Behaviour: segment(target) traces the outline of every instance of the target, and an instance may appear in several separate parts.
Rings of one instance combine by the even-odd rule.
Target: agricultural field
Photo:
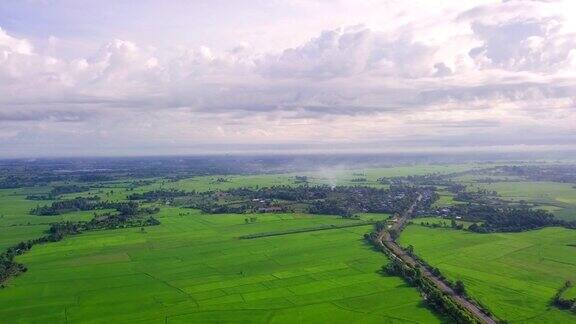
[[[573,230],[558,228],[549,228],[519,233],[477,234],[464,231],[438,228],[434,229],[410,224],[402,234],[400,241],[404,246],[413,245],[415,253],[432,265],[439,268],[444,275],[453,280],[461,280],[465,283],[468,293],[490,309],[494,314],[511,322],[524,323],[528,322],[541,323],[576,323],[575,315],[567,311],[561,311],[551,306],[551,300],[558,289],[568,280],[576,281],[576,252],[571,244],[576,243],[576,236]]]
[[[424,165],[363,169],[326,168],[321,170],[295,173],[255,175],[198,176],[174,181],[157,177],[139,180],[150,183],[144,185],[134,186],[134,181],[130,179],[115,181],[94,182],[88,191],[61,195],[60,199],[71,199],[75,197],[100,196],[106,200],[118,201],[125,200],[131,193],[139,193],[161,189],[173,189],[191,191],[200,191],[223,190],[234,188],[282,185],[303,185],[294,180],[297,175],[308,176],[310,185],[339,185],[354,184],[387,187],[376,180],[381,177],[396,177],[414,174],[441,173],[448,173],[454,170],[462,171],[479,167],[475,164],[464,164],[460,165]],[[39,236],[48,228],[49,224],[62,221],[72,221],[89,220],[92,216],[93,212],[76,212],[55,216],[44,216],[40,217],[28,214],[31,209],[37,206],[52,203],[46,200],[27,200],[26,196],[36,194],[47,194],[51,189],[50,185],[34,187],[10,189],[0,189],[0,234],[0,248],[5,248],[25,240],[32,239]],[[366,183],[355,183],[350,180],[364,176],[367,180]],[[373,216],[362,216],[362,219],[371,219]],[[58,183],[61,185],[74,183]]]
[[[495,191],[504,198],[515,201],[522,201],[537,203],[539,207],[551,212],[561,219],[572,220],[576,219],[576,185],[567,183],[547,182],[521,181],[514,181],[511,182],[477,183],[471,184],[470,188],[475,189],[479,188],[491,191]]]
[[[463,1],[335,0],[210,1],[206,0],[0,0],[0,324],[167,324],[172,323],[319,324],[410,323],[437,324],[576,324],[576,0],[469,0]]]
[[[244,215],[204,215],[194,210],[161,206],[161,212],[157,216],[162,224],[154,227],[99,231],[68,237],[59,242],[39,245],[16,259],[28,268],[27,272],[10,280],[0,292],[0,317],[10,322],[103,322],[112,320],[165,322],[214,321],[236,321],[240,320],[290,322],[306,319],[328,320],[339,322],[361,320],[367,322],[439,322],[440,318],[424,306],[418,292],[399,278],[384,276],[378,271],[388,260],[364,243],[361,236],[372,229],[371,225],[274,236],[248,240],[239,240],[242,235],[347,224],[353,221],[334,216],[291,214],[258,215],[255,223],[246,224]],[[134,186],[131,180],[93,183],[88,191],[60,195],[59,200],[98,195],[107,200],[120,201],[133,193],[162,189],[174,189],[190,191],[226,190],[230,188],[281,185],[301,185],[295,181],[295,175],[306,174],[310,184],[345,185],[362,173],[367,180],[363,185],[386,186],[376,181],[381,175],[408,174],[411,168],[400,167],[374,170],[343,170],[336,174],[321,172],[311,173],[234,176],[201,176],[174,181],[158,178],[145,179],[149,184]],[[34,216],[28,212],[35,206],[52,203],[47,200],[28,200],[25,196],[50,192],[50,187],[6,189],[0,190],[0,248],[4,249],[17,243],[42,236],[52,223],[64,221],[87,221],[93,217],[92,211],[77,211],[54,216]],[[389,214],[359,214],[356,221],[374,221],[388,218]],[[424,167],[418,166],[414,173],[447,172],[449,168],[436,166]]]
[[[67,238],[60,242],[38,246],[17,260],[30,268],[27,273],[11,281],[8,288],[0,291],[0,317],[7,322],[119,322],[235,322],[290,322],[307,321],[354,322],[440,322],[438,318],[423,306],[418,292],[398,278],[381,275],[378,271],[386,261],[383,255],[372,251],[362,240],[362,235],[371,230],[371,226],[364,226],[244,240],[239,240],[238,236],[255,233],[351,222],[334,216],[315,216],[289,214],[259,215],[256,223],[245,224],[243,215],[204,215],[176,208],[164,208],[159,217],[162,225],[144,229],[128,229],[92,232]]]
[[[10,323],[149,322],[153,323],[224,322],[400,322],[435,323],[449,321],[426,306],[420,293],[399,277],[387,275],[380,269],[390,261],[363,240],[363,236],[374,229],[373,223],[391,218],[391,213],[356,212],[353,218],[302,213],[211,214],[177,206],[171,201],[141,202],[142,207],[159,207],[160,211],[153,216],[161,222],[156,226],[98,230],[64,237],[62,241],[37,245],[15,259],[29,270],[3,283],[6,287],[0,290],[0,321]],[[550,306],[550,299],[566,280],[575,281],[576,265],[573,229],[550,228],[520,233],[476,234],[444,228],[429,228],[418,224],[450,225],[451,219],[430,216],[415,218],[400,237],[401,244],[414,246],[416,254],[439,268],[448,278],[465,282],[468,292],[497,315],[512,322],[576,322],[574,315]],[[276,174],[194,176],[175,180],[159,177],[90,182],[61,182],[57,185],[89,186],[82,191],[59,195],[56,200],[98,196],[107,201],[125,201],[130,194],[172,189],[190,192],[213,192],[242,187],[298,186],[309,185],[391,187],[378,179],[423,175],[455,173],[485,167],[477,164],[424,165],[348,170],[336,168],[304,172]],[[53,223],[87,221],[95,217],[95,211],[72,211],[52,216],[31,215],[30,210],[40,205],[50,205],[54,200],[30,200],[27,195],[47,195],[54,187],[42,186],[0,190],[0,251],[18,243],[43,236]],[[570,211],[576,191],[571,184],[548,182],[507,182],[477,183],[478,177],[461,176],[455,179],[473,190],[480,188],[497,191],[501,197],[511,200],[529,200],[567,219],[576,218]],[[439,198],[431,207],[439,209],[461,203],[447,186],[438,186]],[[467,229],[472,223],[458,218],[457,222]],[[97,209],[98,213],[115,213],[115,209]],[[573,287],[564,294],[575,294]]]

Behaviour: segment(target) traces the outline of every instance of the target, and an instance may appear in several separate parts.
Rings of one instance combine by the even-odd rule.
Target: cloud
[[[200,46],[177,45],[168,49],[128,40],[115,39],[82,56],[57,55],[59,45],[67,41],[58,35],[45,40],[50,50],[0,28],[0,150],[10,154],[10,147],[17,143],[33,154],[39,145],[57,145],[63,153],[77,142],[95,151],[110,144],[110,138],[117,138],[112,151],[124,147],[146,150],[151,146],[182,148],[222,143],[295,145],[309,143],[349,144],[353,142],[378,142],[401,146],[451,145],[552,144],[560,138],[573,138],[576,126],[575,88],[576,84],[576,28],[570,2],[505,1],[478,5],[460,5],[428,14],[395,3],[398,20],[381,29],[363,24],[324,30],[300,44],[275,51],[263,50],[240,40],[223,50]],[[305,2],[296,5],[308,8],[326,5]]]
[[[20,39],[13,37],[9,35],[0,27],[0,49],[5,59],[9,53],[13,53],[27,55],[31,54],[33,50],[32,45],[25,39]]]
[[[313,39],[299,47],[284,50],[280,55],[270,55],[260,63],[260,72],[271,77],[277,77],[325,79],[340,77],[347,77],[360,74],[371,74],[382,77],[414,78],[432,76],[440,68],[444,74],[450,69],[442,62],[434,62],[437,47],[428,46],[415,40],[409,35],[402,35],[396,38],[391,38],[384,33],[371,30],[361,26],[352,27],[322,32],[320,36]]]

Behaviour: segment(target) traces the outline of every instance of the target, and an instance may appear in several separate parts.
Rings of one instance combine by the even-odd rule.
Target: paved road
[[[398,245],[390,235],[389,231],[394,230],[399,234],[403,229],[411,216],[417,204],[421,200],[422,196],[418,196],[417,200],[399,217],[397,221],[389,230],[383,229],[379,232],[376,239],[377,244],[385,248],[396,257],[398,258],[411,267],[414,267],[419,264],[421,267],[423,277],[428,279],[440,290],[451,297],[457,304],[466,309],[478,319],[481,323],[496,324],[497,321],[482,311],[479,307],[472,303],[464,297],[459,295],[449,286],[443,281],[419,263],[420,262],[408,254]]]

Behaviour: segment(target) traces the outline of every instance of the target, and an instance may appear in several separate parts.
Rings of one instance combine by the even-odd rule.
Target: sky
[[[131,0],[1,0],[0,5],[0,158],[58,156],[161,155],[168,154],[322,152],[351,153],[560,150],[576,150],[576,1],[550,1],[308,0]]]

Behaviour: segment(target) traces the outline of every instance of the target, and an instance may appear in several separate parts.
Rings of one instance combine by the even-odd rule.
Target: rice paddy
[[[576,280],[576,252],[570,244],[576,243],[576,235],[573,230],[558,228],[550,228],[518,233],[478,234],[464,231],[411,225],[402,233],[400,242],[404,245],[413,245],[415,253],[432,265],[439,268],[444,275],[453,280],[461,280],[465,283],[468,293],[490,309],[494,314],[511,322],[526,323],[576,323],[576,315],[567,311],[561,311],[551,305],[551,299],[566,280]]]
[[[138,229],[128,229],[93,232],[67,238],[60,242],[38,246],[17,260],[30,268],[27,273],[11,281],[8,288],[0,291],[0,317],[6,322],[163,322],[309,322],[440,322],[438,318],[423,306],[418,292],[404,283],[400,278],[383,276],[378,271],[386,261],[382,254],[373,252],[362,240],[362,235],[370,230],[371,226],[364,226],[241,240],[238,236],[280,229],[314,227],[325,224],[344,224],[351,221],[335,217],[287,214],[261,215],[256,223],[245,224],[243,215],[203,215],[196,213],[179,216],[181,209],[167,208],[162,211],[160,226],[148,228],[143,233]]]
[[[162,224],[152,227],[97,231],[67,237],[59,242],[39,245],[16,259],[30,270],[10,280],[0,292],[0,323],[65,323],[144,322],[148,323],[265,322],[290,323],[300,322],[433,323],[445,321],[425,306],[419,292],[399,278],[383,275],[379,269],[388,262],[384,255],[373,250],[362,238],[373,226],[355,223],[382,220],[390,215],[361,213],[355,221],[334,216],[299,214],[258,214],[255,222],[246,224],[244,215],[228,214],[210,215],[194,210],[163,205],[157,217]],[[498,316],[511,322],[558,323],[576,322],[576,316],[551,306],[549,301],[566,280],[576,281],[576,236],[573,231],[555,228],[512,234],[477,234],[449,229],[411,225],[400,235],[401,244],[413,245],[416,253],[454,280],[463,280],[470,295],[485,305]],[[133,188],[129,182],[101,182],[86,192],[63,195],[66,199],[78,196],[98,195],[110,200],[123,200],[131,193],[170,188],[195,191],[221,190],[246,186],[302,185],[295,180],[295,175],[307,175],[309,184],[386,186],[378,178],[416,174],[457,172],[476,167],[472,165],[453,166],[418,166],[355,170],[334,170],[305,173],[238,176],[207,176],[176,180],[152,179],[150,184]],[[33,216],[28,213],[32,207],[50,202],[26,200],[26,195],[48,192],[48,187],[0,190],[0,249],[41,236],[52,222],[90,220],[93,212],[74,212],[56,216]],[[567,220],[576,217],[571,208],[576,206],[576,190],[569,184],[538,182],[494,182],[475,186],[497,191],[504,199],[536,201]],[[437,208],[455,203],[452,194],[441,188]],[[450,223],[437,217],[415,218],[414,223]],[[572,287],[566,294],[572,296],[576,293]],[[265,233],[283,234],[269,236]]]

